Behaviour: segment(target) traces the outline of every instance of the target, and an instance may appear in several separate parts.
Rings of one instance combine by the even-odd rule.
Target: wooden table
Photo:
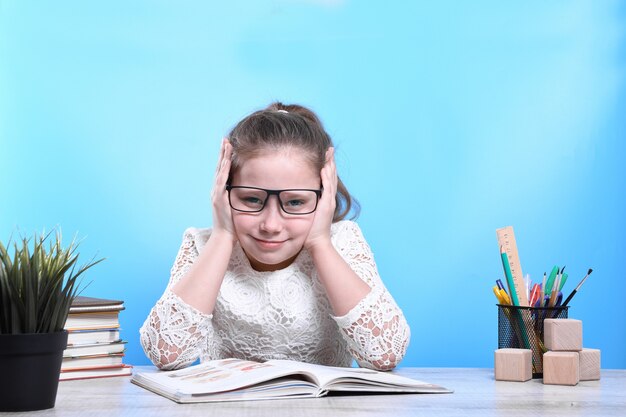
[[[263,416],[279,417],[284,416],[397,416],[505,416],[509,417],[524,416],[571,416],[626,416],[626,370],[602,370],[602,380],[582,382],[575,386],[557,386],[543,385],[540,379],[523,383],[494,381],[492,369],[444,368],[399,368],[396,373],[447,387],[454,390],[454,394],[362,395],[336,396],[319,398],[202,404],[178,404],[132,384],[129,377],[122,377],[60,382],[55,408],[32,413],[0,413],[2,417],[12,415],[61,416],[168,416],[218,416],[222,417]],[[147,371],[155,368],[149,367],[135,367],[135,372]]]

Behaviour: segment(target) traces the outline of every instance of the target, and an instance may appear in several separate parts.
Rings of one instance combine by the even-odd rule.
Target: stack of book
[[[132,375],[132,367],[123,363],[126,342],[120,338],[119,313],[124,310],[123,301],[81,296],[77,296],[71,306],[65,326],[68,333],[68,344],[63,356],[60,380],[70,380]]]

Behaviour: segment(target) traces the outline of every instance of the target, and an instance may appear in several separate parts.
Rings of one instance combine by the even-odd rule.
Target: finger
[[[321,171],[322,185],[324,191],[322,195],[322,200],[330,202],[334,202],[337,186],[337,180],[336,173],[328,163]]]
[[[222,145],[220,160],[219,160],[216,173],[216,177],[224,174],[224,172],[229,173],[232,159],[232,145],[225,139]]]
[[[325,158],[325,162],[328,163],[332,160],[334,160],[334,147],[329,147],[326,151]]]
[[[230,171],[231,164],[230,155],[231,151],[227,148],[231,145],[227,145],[225,151],[224,156],[219,166],[219,168],[215,178],[211,195],[214,202],[218,201],[223,201],[227,200],[227,196],[226,185]]]
[[[220,164],[218,175],[219,181],[222,186],[226,184],[230,171],[231,163],[231,159],[230,154],[231,156],[232,151],[229,144],[226,143],[223,157]]]
[[[226,138],[223,138],[220,146],[220,150],[218,159],[215,170],[214,177],[217,177],[221,167],[224,156],[226,142]]]
[[[329,176],[330,184],[332,184],[334,189],[336,190],[337,182],[337,172],[335,160],[334,155],[334,148],[330,147],[327,152],[327,161],[325,167]]]

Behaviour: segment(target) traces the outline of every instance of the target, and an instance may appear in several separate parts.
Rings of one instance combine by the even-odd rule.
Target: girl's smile
[[[260,246],[264,248],[269,250],[272,249],[276,249],[280,248],[282,244],[286,242],[286,240],[282,241],[272,241],[255,238],[253,236],[253,238],[258,244]]]

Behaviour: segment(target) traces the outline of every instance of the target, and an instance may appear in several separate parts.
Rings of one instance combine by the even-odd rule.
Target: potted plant
[[[45,409],[54,407],[58,385],[63,352],[67,345],[67,333],[64,329],[70,306],[80,289],[82,283],[78,279],[86,270],[104,259],[93,260],[83,266],[77,267],[78,252],[75,238],[67,248],[62,248],[61,233],[57,231],[54,235],[35,235],[33,240],[24,238],[13,243],[8,242],[8,249],[0,241],[0,411],[24,411]],[[15,249],[13,255],[8,254],[11,246]]]

